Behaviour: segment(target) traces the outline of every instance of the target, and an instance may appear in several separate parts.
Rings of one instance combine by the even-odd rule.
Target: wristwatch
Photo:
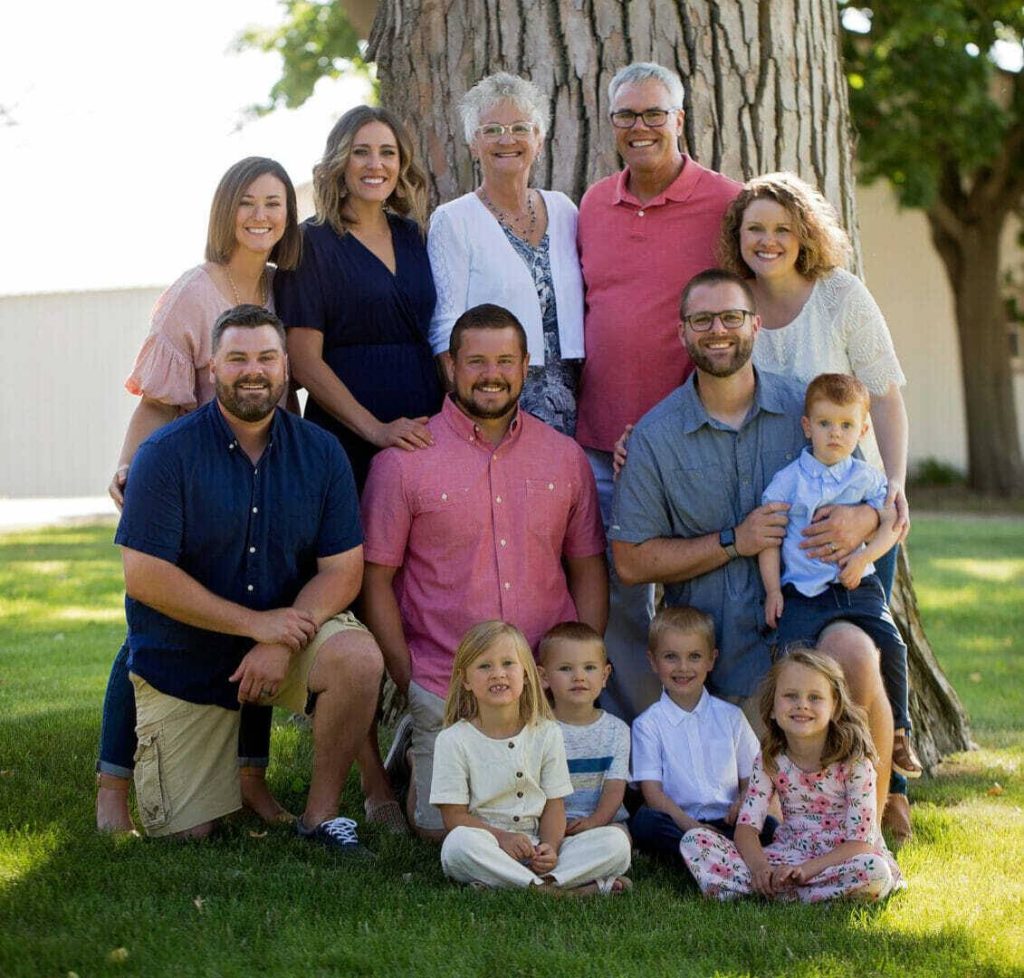
[[[720,531],[718,540],[720,545],[726,552],[730,560],[739,556],[735,544],[735,527],[730,527]]]

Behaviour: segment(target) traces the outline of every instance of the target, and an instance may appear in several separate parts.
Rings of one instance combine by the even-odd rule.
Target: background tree
[[[840,62],[838,12],[834,0],[675,0],[569,0],[529,5],[509,0],[382,0],[377,9],[365,57],[376,63],[382,101],[409,121],[427,165],[435,201],[451,199],[473,187],[472,163],[457,120],[456,105],[464,93],[484,75],[502,69],[529,76],[551,99],[552,129],[534,179],[538,185],[562,190],[578,201],[587,185],[619,167],[608,117],[607,85],[616,70],[633,60],[653,60],[678,71],[686,83],[686,150],[701,163],[740,179],[771,170],[790,169],[819,186],[836,205],[856,242],[855,198],[845,77]],[[907,563],[903,559],[893,603],[910,650],[911,707],[918,750],[928,765],[942,755],[971,746],[966,715],[929,648],[918,614]]]
[[[1014,396],[1007,309],[1001,289],[1001,243],[1008,216],[1021,208],[1024,197],[1024,79],[1019,62],[1024,31],[1024,4],[1007,0],[887,0],[843,19],[845,24],[871,28],[865,33],[843,31],[852,113],[860,135],[858,157],[862,179],[888,178],[903,206],[923,209],[953,292],[961,358],[968,434],[969,484],[976,489],[1004,495],[1024,494],[1024,473]],[[1000,68],[1014,59],[1017,71]]]

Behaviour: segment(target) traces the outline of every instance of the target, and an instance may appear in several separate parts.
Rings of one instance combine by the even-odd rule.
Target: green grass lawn
[[[382,856],[376,866],[350,865],[289,836],[240,818],[213,841],[183,844],[98,836],[93,830],[93,767],[106,672],[123,635],[121,576],[109,525],[0,535],[0,976],[296,976],[403,975],[476,976],[829,976],[1018,976],[1024,974],[1024,599],[1024,519],[916,519],[910,548],[918,595],[932,644],[971,714],[979,751],[957,756],[913,788],[916,839],[899,856],[911,887],[882,906],[779,907],[752,902],[724,906],[702,902],[682,875],[640,859],[634,867],[635,891],[624,898],[553,902],[527,893],[478,893],[446,884],[430,846],[363,833]],[[309,763],[309,735],[281,717],[275,729],[270,780],[279,798],[300,809]],[[350,783],[344,809],[357,814],[358,793]]]

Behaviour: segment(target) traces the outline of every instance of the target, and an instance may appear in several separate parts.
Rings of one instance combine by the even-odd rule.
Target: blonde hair
[[[678,606],[676,607],[663,607],[656,613],[650,624],[648,634],[648,648],[652,653],[656,652],[660,640],[669,630],[696,633],[705,643],[708,652],[716,650],[715,626],[714,619],[709,614],[691,606]]]
[[[745,211],[755,200],[766,199],[776,202],[786,210],[793,225],[793,231],[801,244],[795,270],[806,279],[814,280],[847,263],[852,250],[848,234],[841,225],[835,209],[818,190],[790,172],[776,172],[750,179],[728,208],[723,218],[718,249],[719,261],[723,267],[745,278],[753,278],[754,274],[741,256],[740,235]]]
[[[502,638],[510,638],[524,671],[524,686],[519,701],[519,718],[525,727],[554,717],[544,695],[539,674],[529,645],[520,629],[502,621],[492,620],[473,625],[464,635],[456,651],[448,694],[445,703],[444,726],[448,727],[463,719],[470,720],[478,715],[478,704],[471,691],[464,687],[468,669],[477,658]]]
[[[406,129],[396,115],[385,108],[362,105],[349,110],[335,124],[328,135],[323,156],[313,169],[313,189],[317,224],[328,223],[341,237],[347,233],[349,224],[341,214],[347,193],[344,176],[350,157],[353,140],[363,126],[378,121],[387,126],[395,137],[399,154],[399,172],[396,187],[384,204],[388,209],[412,220],[424,231],[427,206],[426,177],[416,158],[413,143]]]
[[[607,652],[602,636],[588,624],[577,621],[564,621],[552,627],[541,639],[538,646],[537,661],[546,665],[547,658],[560,643],[569,641],[574,642],[594,643],[600,650],[603,660],[607,663]]]
[[[774,663],[763,683],[760,695],[760,712],[766,731],[762,741],[762,756],[765,769],[770,775],[777,772],[776,758],[787,746],[785,734],[772,716],[779,676],[786,665],[794,663],[810,669],[825,677],[829,684],[833,695],[833,710],[830,718],[821,763],[824,768],[833,763],[865,759],[876,761],[877,755],[869,731],[866,712],[852,700],[841,668],[832,658],[812,647],[791,647],[787,649],[785,656]]]

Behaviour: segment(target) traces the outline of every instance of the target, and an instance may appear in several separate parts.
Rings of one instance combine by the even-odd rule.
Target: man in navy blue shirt
[[[306,810],[296,824],[299,834],[347,852],[360,851],[353,820],[336,817],[340,792],[355,753],[369,731],[382,671],[382,657],[370,634],[346,609],[359,591],[363,567],[361,526],[351,468],[335,437],[277,407],[288,380],[283,327],[275,316],[258,306],[239,306],[224,313],[213,327],[211,371],[217,399],[155,433],[138,449],[116,538],[123,551],[130,653],[129,666],[136,697],[139,747],[135,776],[140,817],[149,836],[206,836],[218,818],[242,807],[236,762],[239,703],[279,704],[301,714],[313,710],[314,764]]]

